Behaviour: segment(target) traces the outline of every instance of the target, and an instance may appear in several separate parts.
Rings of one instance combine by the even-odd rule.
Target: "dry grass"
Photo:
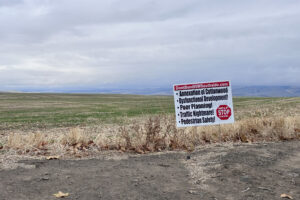
[[[108,126],[97,131],[90,131],[87,129],[77,127],[77,128],[66,129],[64,133],[49,133],[45,134],[39,133],[22,134],[18,133],[10,134],[5,141],[2,141],[3,145],[3,149],[12,151],[13,150],[20,154],[30,153],[34,155],[65,154],[80,156],[105,150],[117,150],[127,152],[146,153],[167,150],[183,150],[192,151],[196,147],[207,143],[230,142],[244,142],[248,143],[255,142],[282,141],[287,140],[300,139],[300,116],[282,117],[259,117],[240,120],[233,124],[224,125],[184,128],[176,129],[174,117],[167,115],[161,116],[153,116],[141,121],[133,121],[130,125],[122,126],[114,126],[114,128]]]
[[[48,146],[49,140],[44,134],[40,133],[20,134],[12,133],[7,137],[7,141],[4,147],[8,148],[9,149],[20,150],[23,152],[35,151],[40,150],[46,149],[47,144]]]
[[[11,148],[20,149],[27,148],[25,149],[37,148],[39,149],[44,147],[44,146],[48,144],[46,137],[43,134],[39,133],[31,133],[27,135],[12,134],[8,136],[8,140],[6,146]]]

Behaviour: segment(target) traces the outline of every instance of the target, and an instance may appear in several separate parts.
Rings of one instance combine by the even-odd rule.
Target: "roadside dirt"
[[[60,191],[71,194],[63,199],[82,199],[86,200],[107,199],[177,199],[238,200],[283,199],[279,196],[284,193],[289,195],[296,199],[300,199],[300,141],[289,142],[245,145],[233,144],[205,146],[190,154],[183,152],[168,152],[149,155],[133,155],[127,154],[107,156],[100,156],[96,158],[81,160],[61,160],[29,159],[19,161],[13,165],[5,165],[6,160],[2,159],[0,166],[0,200],[44,200],[57,199],[52,195]],[[6,166],[15,166],[15,169],[10,169]]]

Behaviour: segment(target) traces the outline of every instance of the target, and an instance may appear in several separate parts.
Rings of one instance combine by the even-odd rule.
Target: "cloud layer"
[[[194,82],[229,79],[236,85],[300,85],[300,2],[296,0],[262,0],[244,1],[230,0],[226,1],[208,0],[188,0],[184,1],[164,0],[160,1],[142,0],[133,0],[129,1],[117,0],[100,1],[96,0],[0,0],[0,90],[21,90],[27,88],[67,88],[138,87],[165,87],[175,83]]]

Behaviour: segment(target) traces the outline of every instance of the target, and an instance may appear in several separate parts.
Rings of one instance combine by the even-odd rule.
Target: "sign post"
[[[190,84],[177,84],[173,86],[177,128],[178,127],[201,126],[206,125],[210,125],[230,123],[234,123],[234,116],[232,98],[232,94],[230,81],[219,81],[217,82],[194,83]]]

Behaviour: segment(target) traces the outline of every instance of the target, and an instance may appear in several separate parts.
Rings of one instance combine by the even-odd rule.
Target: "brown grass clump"
[[[46,147],[48,143],[48,140],[44,134],[40,133],[20,134],[12,133],[14,134],[9,135],[7,141],[5,145],[6,148],[17,150],[20,152],[25,152],[42,150],[46,150]]]
[[[237,122],[239,126],[235,134],[239,136],[242,142],[247,142],[252,141],[250,142],[267,141],[279,141],[295,139],[300,139],[299,136],[300,119],[299,115],[294,117],[288,117],[284,118],[282,117],[260,118],[255,118],[246,120],[242,120],[239,122]]]
[[[130,125],[126,126],[122,126],[115,130],[114,134],[106,137],[100,133],[96,140],[96,144],[102,149],[115,149],[125,151],[135,151],[141,153],[158,151],[166,148],[165,140],[166,134],[162,132],[162,128],[160,124],[161,120],[157,117],[150,117],[143,123],[139,123],[135,121]]]
[[[76,128],[72,128],[68,133],[62,135],[61,139],[60,137],[60,143],[66,148],[64,148],[65,150],[70,152],[73,154],[78,154],[78,151],[85,151],[89,149],[94,143],[92,139],[91,140],[91,135],[87,134],[85,134],[83,130],[77,127]]]
[[[84,134],[82,130],[79,128],[78,127],[70,129],[70,131],[62,136],[60,140],[61,144],[70,146],[74,146],[79,144],[82,145],[87,145],[89,141],[89,139],[88,135]]]

